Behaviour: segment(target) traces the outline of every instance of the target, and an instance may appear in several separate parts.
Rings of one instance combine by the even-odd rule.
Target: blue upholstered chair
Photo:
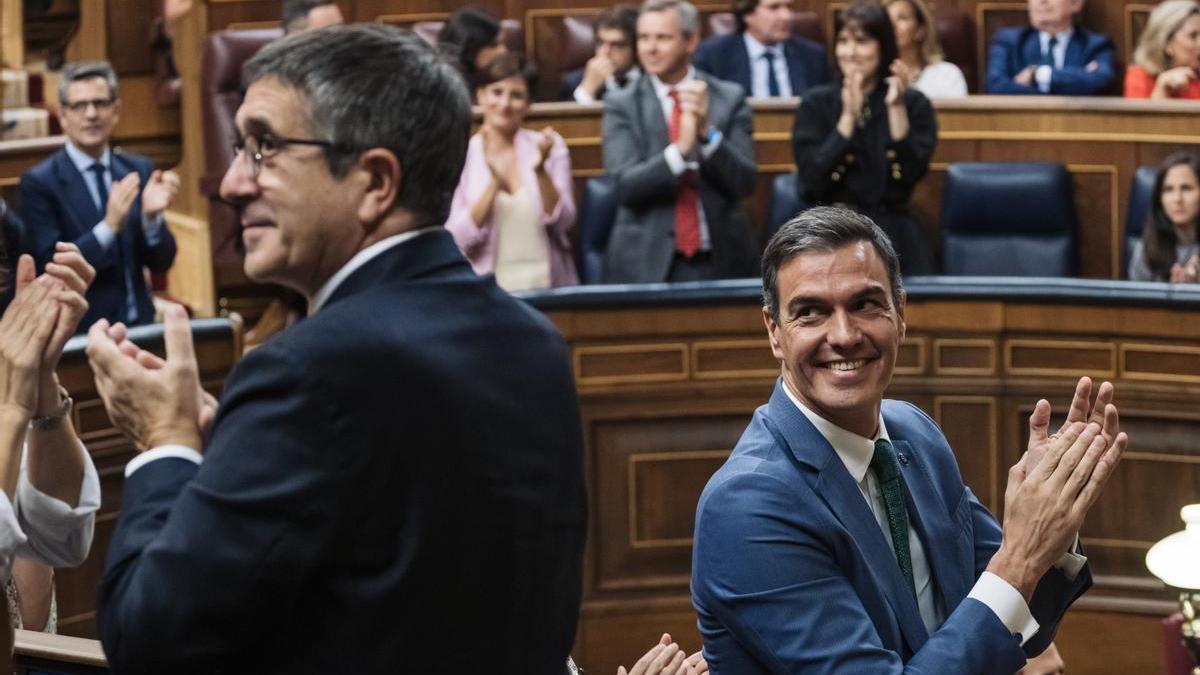
[[[798,175],[795,171],[778,175],[773,179],[766,233],[768,240],[777,231],[782,224],[810,206],[799,197],[800,188]]]
[[[1121,278],[1127,278],[1129,262],[1136,242],[1141,238],[1144,224],[1151,214],[1151,202],[1155,180],[1157,175],[1157,168],[1152,166],[1142,166],[1137,169],[1133,178],[1126,212],[1124,245],[1121,266]]]
[[[945,182],[941,218],[944,270],[947,275],[1030,276],[1047,277],[1070,276],[1076,271],[1076,245],[1077,217],[1070,174],[1058,163],[966,162],[951,165]]]
[[[577,270],[582,284],[591,284],[600,283],[602,279],[603,265],[608,239],[615,220],[618,205],[612,180],[606,176],[587,178],[579,207],[578,227],[579,231],[579,244],[577,250]]]

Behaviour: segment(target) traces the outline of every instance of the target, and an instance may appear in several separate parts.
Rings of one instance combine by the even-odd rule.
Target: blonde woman
[[[1124,86],[1124,97],[1162,99],[1170,98],[1200,99],[1200,4],[1194,0],[1165,0],[1152,11],[1134,53],[1133,64],[1127,68]]]
[[[931,12],[923,0],[884,0],[884,4],[894,29],[899,55],[899,62],[894,70],[896,75],[907,79],[909,86],[922,92],[928,98],[964,97],[968,95],[967,84],[962,72],[957,66],[945,60],[937,38],[936,25]]]

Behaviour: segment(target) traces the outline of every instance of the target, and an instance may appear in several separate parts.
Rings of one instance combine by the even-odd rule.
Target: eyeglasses
[[[89,106],[94,107],[97,112],[103,112],[111,109],[115,102],[114,98],[100,98],[94,99],[81,100],[63,103],[62,107],[74,113],[78,113],[85,112]]]
[[[271,158],[283,151],[290,145],[301,145],[321,147],[328,151],[341,147],[330,141],[311,139],[301,139],[280,137],[270,134],[243,137],[239,135],[233,143],[234,159],[244,154],[250,163],[252,177],[257,178],[261,170],[264,160]]]

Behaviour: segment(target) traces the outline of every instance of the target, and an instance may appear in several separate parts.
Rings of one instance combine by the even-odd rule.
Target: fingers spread
[[[1067,417],[1066,423],[1085,422],[1088,418],[1091,388],[1091,379],[1085,376],[1080,378],[1075,391]]]
[[[1047,437],[1051,415],[1051,404],[1045,399],[1040,399],[1035,405],[1034,410],[1029,419],[1030,432],[1031,438],[1039,439],[1043,439]]]

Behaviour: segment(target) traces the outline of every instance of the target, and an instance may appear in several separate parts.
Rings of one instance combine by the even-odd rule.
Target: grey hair
[[[700,18],[699,13],[695,6],[686,0],[646,0],[639,9],[639,16],[652,12],[660,12],[675,9],[678,19],[678,25],[685,38],[700,34]]]
[[[325,154],[332,174],[342,178],[357,156],[370,148],[384,148],[396,155],[403,173],[395,205],[414,213],[420,226],[442,225],[448,215],[451,201],[464,163],[472,116],[469,94],[454,64],[412,32],[377,22],[334,26],[291,35],[269,44],[244,66],[249,83],[269,78],[296,89],[308,104],[307,116],[316,138],[329,140],[334,146]]]
[[[117,77],[112,65],[107,61],[102,60],[78,62],[69,64],[63,68],[58,88],[59,103],[68,103],[67,96],[69,85],[74,82],[96,78],[102,78],[108,86],[110,97],[115,99],[119,96]]]
[[[762,258],[763,305],[773,319],[779,320],[778,271],[789,260],[797,255],[808,252],[830,252],[852,243],[863,241],[870,242],[885,264],[890,284],[894,307],[900,308],[904,293],[901,278],[898,256],[886,233],[868,217],[847,209],[836,207],[817,207],[803,211],[781,226],[768,243]]]

